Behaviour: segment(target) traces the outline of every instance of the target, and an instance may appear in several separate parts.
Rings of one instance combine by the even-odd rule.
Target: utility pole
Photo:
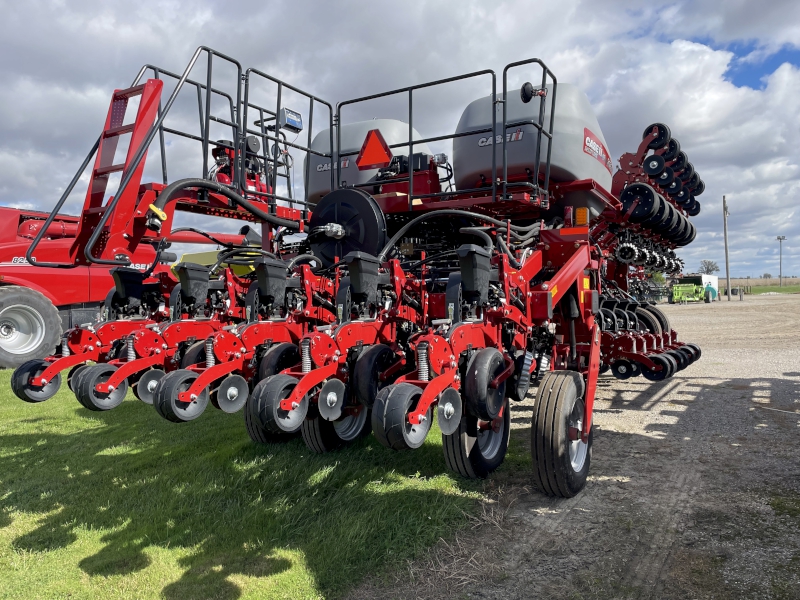
[[[726,273],[726,290],[727,300],[730,301],[731,297],[730,271],[729,264],[728,240],[727,223],[727,218],[729,215],[725,196],[723,196],[723,216],[724,238]]]
[[[778,236],[776,238],[779,242],[779,287],[782,287],[782,242],[787,238],[784,236]]]

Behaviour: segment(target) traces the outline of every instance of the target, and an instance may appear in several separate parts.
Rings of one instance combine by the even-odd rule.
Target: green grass
[[[321,456],[310,453],[299,438],[279,446],[259,446],[248,440],[241,414],[227,415],[211,408],[196,422],[180,425],[169,423],[131,396],[118,409],[96,414],[81,407],[66,389],[42,405],[24,404],[11,394],[8,371],[0,373],[0,597],[5,598],[272,598],[315,598],[341,595],[365,577],[391,568],[466,525],[465,512],[476,510],[485,484],[463,480],[445,470],[440,436],[433,431],[422,449],[397,454],[383,448],[371,437],[345,450]],[[524,468],[526,455],[520,443],[501,470]]]
[[[781,286],[777,285],[759,286],[751,286],[752,293],[756,295],[770,292],[787,293],[800,293],[800,284],[794,285],[785,285]]]

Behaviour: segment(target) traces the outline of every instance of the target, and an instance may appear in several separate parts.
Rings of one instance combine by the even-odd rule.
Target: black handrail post
[[[278,157],[280,150],[279,146],[280,130],[280,114],[282,99],[282,89],[283,85],[280,81],[278,85],[276,102],[275,139],[273,146],[273,171],[274,187],[273,192],[274,212],[277,213],[277,196],[278,174]]]
[[[409,152],[408,161],[409,183],[409,189],[408,208],[409,212],[413,212],[413,180],[414,176],[413,159],[413,89],[409,89],[408,107],[409,121]]]
[[[208,53],[206,80],[206,92],[204,118],[205,128],[205,132],[203,136],[202,150],[203,158],[203,179],[208,179],[208,146],[210,126],[211,95],[212,73],[212,66],[213,56],[211,52]]]

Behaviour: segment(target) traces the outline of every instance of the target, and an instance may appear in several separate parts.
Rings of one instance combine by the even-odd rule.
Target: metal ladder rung
[[[134,123],[129,124],[109,129],[103,132],[103,138],[109,138],[123,135],[128,133],[132,133],[134,129]]]
[[[116,165],[112,165],[107,167],[103,167],[95,170],[94,173],[95,176],[98,177],[106,175],[117,172],[123,171],[125,167],[125,164],[118,164]]]
[[[146,84],[142,84],[137,86],[125,89],[115,91],[113,97],[114,99],[129,98],[141,95]]]

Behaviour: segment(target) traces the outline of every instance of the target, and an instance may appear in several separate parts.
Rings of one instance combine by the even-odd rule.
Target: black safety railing
[[[496,74],[491,70],[483,70],[462,75],[358,98],[338,103],[336,111],[337,133],[337,155],[336,162],[340,162],[343,157],[357,155],[358,151],[341,153],[341,109],[346,106],[381,98],[401,94],[408,94],[408,128],[409,134],[407,143],[390,144],[388,148],[409,147],[409,178],[393,179],[392,183],[408,181],[409,186],[408,205],[408,210],[413,211],[413,200],[418,199],[440,197],[447,197],[475,192],[485,193],[486,188],[478,188],[419,195],[414,195],[413,190],[414,170],[410,162],[413,152],[414,144],[418,145],[441,141],[450,140],[461,137],[490,132],[496,137],[497,124],[495,111],[492,109],[492,127],[464,132],[419,139],[414,140],[413,113],[413,91],[463,80],[485,76],[489,76],[491,80],[491,97],[493,101],[493,108],[497,101],[496,92]],[[497,169],[495,152],[492,156],[492,197],[496,200],[497,184]],[[337,168],[337,187],[341,187],[341,172]]]
[[[256,69],[251,68],[246,71],[244,90],[244,135],[250,134],[260,137],[265,150],[271,146],[272,156],[264,155],[265,159],[271,161],[273,173],[277,173],[280,162],[280,144],[306,153],[304,176],[304,190],[305,196],[304,200],[294,199],[289,182],[289,192],[287,196],[278,195],[276,185],[271,192],[257,192],[249,191],[249,193],[266,197],[272,200],[269,206],[270,211],[276,212],[278,200],[287,202],[292,209],[295,204],[300,204],[305,212],[309,207],[307,200],[309,181],[310,154],[333,160],[333,106],[326,101]],[[278,116],[283,108],[282,99],[284,89],[289,90],[306,98],[309,102],[309,114],[307,128],[307,145],[303,145],[288,141],[282,131]],[[251,81],[257,77],[277,85],[275,112],[265,118],[264,113],[259,110],[259,119],[254,122],[260,126],[259,131],[248,128],[248,116],[251,106],[249,102]],[[328,129],[330,137],[329,153],[312,150],[312,142],[315,102],[328,109]],[[331,190],[335,189],[334,173],[331,169]],[[266,124],[273,121],[273,125]]]
[[[204,153],[210,144],[219,145],[211,141],[207,123],[218,122],[231,126],[232,132],[232,142],[236,140],[238,133],[236,122],[237,108],[231,95],[213,87],[210,91],[212,95],[218,96],[226,101],[230,115],[230,120],[225,120],[210,114],[206,115],[203,100],[203,92],[207,89],[206,85],[187,78],[184,84],[191,86],[196,89],[200,136],[165,126],[162,122],[158,132],[162,174],[162,182],[168,185],[168,177],[166,156],[165,133],[174,135],[202,143]],[[179,81],[182,76],[153,65],[144,65],[135,79],[133,85],[137,85],[148,72],[153,74],[152,79],[161,79],[165,77]],[[202,160],[203,168],[203,178],[208,177],[207,157],[205,153]],[[159,119],[163,112],[160,101],[157,115]],[[208,93],[205,100],[209,99]]]
[[[556,99],[557,81],[551,70],[539,59],[535,58],[507,64],[503,71],[503,134],[502,138],[503,170],[503,199],[507,196],[508,187],[526,187],[532,190],[536,195],[543,194],[545,199],[549,199],[549,188],[551,156]],[[508,87],[507,82],[509,69],[537,63],[542,69],[542,77],[538,95],[539,103],[539,110],[538,119],[527,119],[508,123],[507,110]],[[537,129],[537,139],[535,152],[534,171],[535,183],[521,182],[508,183],[507,129],[519,126],[531,125]],[[541,145],[543,136],[548,139],[545,167],[544,183],[543,187],[539,185],[539,175],[541,167]],[[544,124],[548,95],[550,102],[550,113],[549,128],[545,131]],[[547,85],[548,77],[551,83],[550,89]]]

